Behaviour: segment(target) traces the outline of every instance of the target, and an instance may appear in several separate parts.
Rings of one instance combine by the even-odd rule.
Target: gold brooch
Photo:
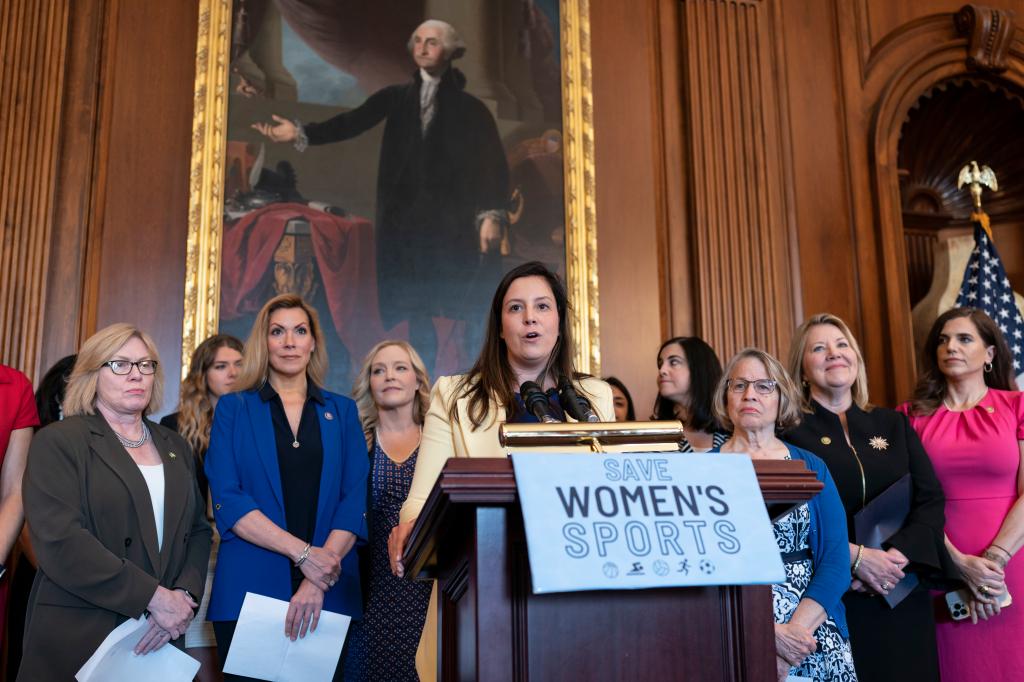
[[[324,415],[325,419],[329,421],[332,420],[333,420],[333,415],[329,412],[325,412]]]
[[[170,452],[169,454],[169,458],[172,459],[176,459],[177,456],[176,455],[174,452]]]
[[[830,437],[826,436],[822,436],[824,437],[821,437],[820,442],[824,445],[830,445],[832,441]]]
[[[888,441],[884,437],[878,436],[874,436],[869,441],[869,445],[873,448],[877,450],[886,450],[889,446]]]

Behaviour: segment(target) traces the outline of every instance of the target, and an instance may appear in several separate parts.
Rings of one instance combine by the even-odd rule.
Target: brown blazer
[[[43,428],[33,437],[23,484],[25,514],[39,566],[30,597],[19,680],[70,680],[112,629],[124,621],[142,615],[159,584],[169,589],[184,588],[200,599],[204,588],[212,535],[197,488],[191,449],[179,435],[146,420],[163,463],[165,482],[165,512],[162,547],[158,549],[152,504],[144,477],[101,415],[71,417]]]

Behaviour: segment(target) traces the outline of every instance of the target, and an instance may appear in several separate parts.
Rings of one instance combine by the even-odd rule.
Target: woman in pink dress
[[[971,618],[953,622],[946,607],[944,595],[937,596],[937,637],[942,679],[957,682],[1019,680],[1024,670],[1024,561],[1012,559],[1024,542],[1024,470],[1021,465],[1024,451],[1024,398],[1016,389],[1013,373],[1013,358],[998,326],[983,312],[970,308],[955,308],[941,315],[930,330],[922,357],[923,369],[912,401],[902,406],[931,458],[946,495],[946,545],[970,593]],[[1022,603],[1000,609],[1007,591]]]

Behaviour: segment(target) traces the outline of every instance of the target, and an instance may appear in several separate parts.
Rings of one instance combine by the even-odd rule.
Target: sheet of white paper
[[[250,593],[245,596],[223,672],[278,682],[310,682],[314,680],[331,680],[337,666],[352,617],[322,610],[316,632],[307,632],[305,637],[292,641],[283,633],[289,602]]]
[[[102,682],[108,680],[144,680],[155,682],[191,682],[199,669],[201,663],[170,644],[144,656],[137,656],[133,650],[148,629],[149,622],[144,616],[137,619],[126,621],[112,631],[76,675],[77,682]]]

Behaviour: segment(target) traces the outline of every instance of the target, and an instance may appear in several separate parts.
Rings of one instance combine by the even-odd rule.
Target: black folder
[[[854,515],[854,527],[856,542],[870,548],[881,549],[884,542],[888,540],[902,528],[910,511],[913,490],[911,477],[909,473],[903,476],[872,500]],[[883,597],[892,609],[901,602],[918,584],[919,580],[916,574],[907,572],[904,578]]]

